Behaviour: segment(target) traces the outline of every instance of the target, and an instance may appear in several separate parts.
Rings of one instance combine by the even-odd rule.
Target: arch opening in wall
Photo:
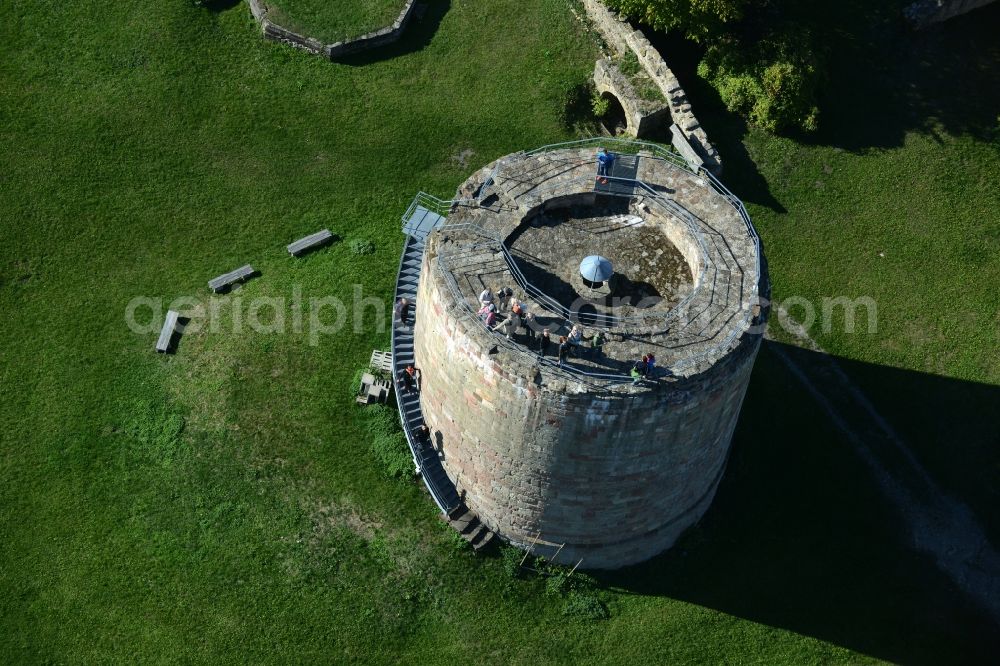
[[[607,101],[607,109],[604,114],[600,117],[600,122],[608,133],[613,136],[617,136],[626,133],[628,124],[627,117],[624,107],[616,96],[609,92],[602,92],[601,99]]]

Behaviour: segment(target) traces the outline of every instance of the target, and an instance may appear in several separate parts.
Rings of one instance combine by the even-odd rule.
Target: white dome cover
[[[612,264],[607,258],[597,255],[592,255],[585,258],[580,265],[580,272],[584,279],[596,283],[607,281],[613,274]]]

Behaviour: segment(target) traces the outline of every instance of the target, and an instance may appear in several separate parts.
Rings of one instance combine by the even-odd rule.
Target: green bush
[[[388,477],[401,479],[412,478],[414,474],[414,466],[412,456],[404,434],[400,432],[389,434],[378,433],[373,436],[371,446],[372,453],[381,465],[383,471]]]
[[[607,619],[611,615],[605,603],[594,594],[583,592],[573,592],[569,594],[563,607],[562,614],[567,617],[588,620],[596,620]]]
[[[704,41],[722,34],[726,24],[738,21],[742,17],[751,0],[604,0],[606,5],[630,18],[650,26],[657,30],[682,32],[687,38],[697,41]]]
[[[710,44],[698,68],[698,74],[710,82],[719,92],[728,109],[744,116],[752,123],[771,132],[794,129],[810,132],[818,128],[818,110],[816,102],[820,79],[816,51],[811,47],[807,34],[794,40],[784,37],[775,37],[761,41],[749,49],[741,40],[725,39]]]
[[[401,427],[398,413],[394,406],[380,404],[376,404],[365,407],[364,411],[366,419],[366,428],[372,433],[376,435],[390,435],[396,433],[401,433]]]
[[[506,576],[510,579],[515,579],[520,578],[522,572],[521,563],[524,556],[524,552],[514,546],[504,545],[501,549],[501,566]]]
[[[750,122],[771,132],[790,129],[810,132],[817,129],[819,112],[816,101],[823,66],[817,49],[806,27],[773,17],[795,14],[789,8],[790,0],[616,0],[604,0],[608,6],[630,18],[663,31],[680,32],[689,39],[706,44],[707,50],[698,68],[699,75],[715,87],[729,110],[739,113]],[[655,91],[639,87],[640,95],[652,100]],[[624,73],[633,66],[625,57],[619,65]]]
[[[602,118],[607,114],[610,108],[610,102],[608,98],[595,91],[592,97],[591,102],[592,111],[597,118]]]
[[[565,570],[558,570],[547,577],[545,585],[545,591],[548,596],[562,596],[570,590],[570,577]]]
[[[377,250],[376,245],[371,241],[367,239],[352,239],[349,244],[349,246],[353,254],[358,255],[367,255],[372,254]]]

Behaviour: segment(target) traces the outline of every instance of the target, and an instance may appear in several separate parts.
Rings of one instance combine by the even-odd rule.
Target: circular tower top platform
[[[548,328],[555,342],[577,324],[584,332],[584,346],[598,329],[606,333],[602,355],[578,354],[561,366],[540,358],[529,339],[512,340],[481,325],[469,327],[471,336],[494,352],[508,372],[534,382],[583,382],[627,377],[636,360],[649,353],[676,378],[700,373],[733,351],[759,318],[759,284],[763,284],[759,243],[741,203],[708,174],[694,174],[669,153],[618,154],[606,184],[597,177],[594,147],[511,154],[483,168],[459,187],[458,196],[445,223],[428,237],[427,251],[439,279],[450,288],[444,296],[452,315],[475,319],[479,293],[509,287],[533,315],[536,333]],[[581,276],[581,261],[594,254],[605,258],[615,267],[613,277],[598,289]]]

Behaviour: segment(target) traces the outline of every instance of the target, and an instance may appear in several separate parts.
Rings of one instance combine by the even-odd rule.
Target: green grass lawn
[[[125,324],[125,308],[133,297],[207,299],[206,280],[249,261],[262,275],[218,302],[222,313],[245,312],[252,297],[316,297],[391,296],[401,239],[398,218],[417,189],[446,197],[476,167],[509,152],[569,138],[564,103],[589,76],[597,50],[562,1],[436,2],[398,45],[336,64],[262,40],[244,4],[216,12],[187,2],[103,4],[76,0],[55,4],[14,2],[0,30],[4,62],[0,70],[0,231],[0,418],[0,657],[5,663],[123,661],[345,661],[459,663],[868,662],[938,663],[986,659],[990,630],[925,556],[910,551],[867,472],[767,348],[762,352],[719,496],[703,524],[672,551],[643,565],[594,578],[610,618],[594,621],[563,615],[567,602],[535,578],[510,579],[501,560],[460,551],[418,483],[385,479],[373,457],[347,388],[355,370],[388,341],[371,318],[311,346],[308,331],[281,335],[221,330],[185,334],[175,356],[154,354],[155,332],[137,336]],[[880,300],[880,329],[875,337],[815,334],[841,357],[912,440],[930,469],[987,518],[999,467],[986,443],[996,435],[997,333],[997,139],[981,112],[993,99],[981,89],[966,127],[952,114],[894,122],[879,143],[778,139],[745,130],[727,114],[706,109],[705,125],[723,146],[728,180],[751,204],[769,253],[776,295],[871,294]],[[997,77],[997,57],[971,16],[935,34],[980,54],[972,78]],[[284,245],[325,225],[343,240],[302,260],[289,260]],[[352,253],[351,240],[371,240],[375,254]]]
[[[317,39],[327,44],[354,38],[391,25],[398,16],[405,4],[405,0],[352,0],[342,1],[320,0],[278,0],[268,3],[270,21],[286,28]]]

